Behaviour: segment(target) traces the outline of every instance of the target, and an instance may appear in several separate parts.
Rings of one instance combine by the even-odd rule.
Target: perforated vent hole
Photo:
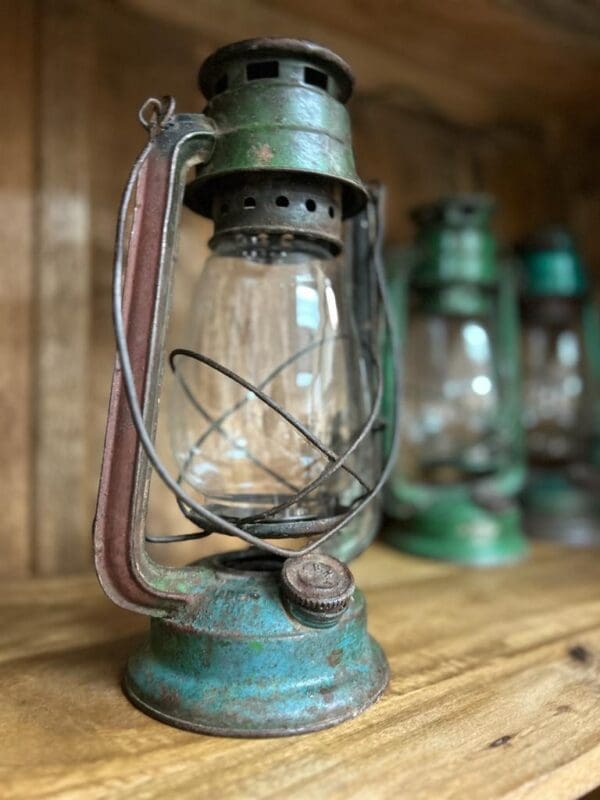
[[[244,200],[244,208],[247,209],[252,209],[256,207],[256,201],[254,197],[246,197]]]
[[[315,86],[326,91],[328,83],[328,79],[327,75],[319,70],[309,67],[304,67],[304,83]]]
[[[306,200],[305,205],[306,209],[310,212],[314,212],[316,209],[316,203],[312,198],[311,200],[310,198]]]
[[[333,219],[335,215],[335,211],[333,206],[329,206],[328,212],[330,217],[331,218]]]
[[[215,94],[219,94],[225,92],[228,87],[228,78],[227,74],[223,74],[216,82],[215,87]]]
[[[289,205],[289,199],[285,196],[281,195],[277,197],[275,202],[278,207],[288,207]]]
[[[264,62],[258,62],[247,64],[246,69],[247,80],[249,81],[272,78],[277,78],[279,75],[279,63],[276,61],[266,61]]]

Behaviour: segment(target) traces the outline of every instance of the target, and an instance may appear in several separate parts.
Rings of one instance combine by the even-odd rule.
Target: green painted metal
[[[590,463],[600,470],[600,308],[594,297],[590,291],[586,297],[582,310],[582,320],[587,362],[587,369],[590,382],[590,390],[593,394],[593,438],[590,448]]]
[[[221,49],[205,62],[200,73],[200,84],[209,102],[205,112],[216,124],[219,134],[211,160],[186,189],[186,204],[206,217],[211,215],[210,203],[215,183],[232,174],[263,172],[307,173],[339,181],[343,186],[343,214],[350,217],[364,207],[367,195],[363,184],[356,172],[352,147],[349,115],[344,104],[351,90],[352,80],[348,67],[329,51],[307,42],[273,39],[244,42]],[[254,65],[257,72],[272,76],[248,79],[248,71]],[[218,93],[219,81],[228,88]],[[323,85],[306,82],[320,79]]]
[[[397,548],[415,555],[477,566],[497,566],[518,561],[527,553],[527,544],[521,530],[521,515],[517,506],[513,505],[498,511],[489,511],[473,502],[466,493],[461,499],[441,494],[429,505],[405,521],[396,519],[385,527],[385,540]],[[393,513],[395,506],[391,500],[388,506],[388,513]]]
[[[193,607],[176,617],[152,620],[149,638],[129,660],[124,689],[135,704],[161,720],[185,729],[221,735],[260,737],[290,735],[329,727],[359,714],[381,694],[388,682],[388,666],[380,646],[367,634],[365,597],[356,589],[348,608],[331,627],[311,627],[287,612],[280,598],[278,565],[269,566],[263,553],[258,570],[252,569],[246,550],[241,553],[206,559],[194,566],[194,582],[202,588]]]
[[[496,258],[496,243],[489,227],[489,222],[494,206],[492,199],[485,195],[464,195],[450,196],[439,201],[416,208],[411,215],[417,226],[415,246],[418,269],[414,270],[412,281],[413,287],[431,290],[451,290],[455,297],[458,287],[494,287],[498,280],[498,268]]]
[[[533,537],[547,539],[575,546],[600,546],[600,495],[575,483],[567,474],[556,471],[536,469],[531,472],[522,498],[524,522],[527,533]]]
[[[589,279],[573,238],[568,231],[560,228],[554,228],[541,231],[521,243],[518,248],[522,261],[522,292],[524,297],[541,297],[545,296],[566,297],[582,297],[589,291]]]
[[[387,261],[390,296],[395,313],[395,325],[402,351],[411,345],[407,338],[410,296],[428,312],[466,317],[497,313],[500,370],[503,378],[503,398],[498,425],[510,443],[512,460],[498,464],[494,473],[467,483],[432,485],[408,481],[397,466],[388,483],[385,495],[385,511],[393,520],[386,527],[386,539],[393,546],[418,555],[479,566],[508,563],[521,558],[528,552],[516,500],[525,480],[523,441],[520,419],[520,387],[516,288],[513,264],[497,262],[495,241],[488,224],[494,203],[487,197],[460,195],[415,210],[412,215],[418,227],[415,247],[390,252]],[[392,416],[395,401],[391,394],[391,374],[390,349],[387,345],[384,352],[386,380],[384,415]],[[400,391],[399,410],[402,414],[402,395]],[[400,385],[403,377],[400,363]]]
[[[593,395],[594,432],[587,456],[588,467],[592,473],[600,470],[600,312],[593,295],[588,272],[570,232],[563,228],[549,228],[537,232],[517,246],[522,268],[522,296],[531,310],[532,304],[540,305],[555,298],[571,298],[579,301],[584,343],[588,389]],[[549,539],[576,546],[600,546],[600,496],[597,491],[597,484],[587,485],[579,480],[562,465],[560,467],[532,468],[522,495],[525,526],[530,536]]]
[[[488,292],[478,285],[458,284],[460,285],[449,285],[442,288],[422,288],[419,294],[419,301],[421,308],[432,314],[436,314],[444,316],[485,316],[493,313],[493,299]]]

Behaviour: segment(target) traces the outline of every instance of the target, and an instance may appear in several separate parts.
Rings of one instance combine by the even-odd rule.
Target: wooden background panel
[[[289,35],[311,38],[329,46],[353,64],[364,93],[387,91],[401,106],[426,110],[437,116],[464,124],[486,126],[510,119],[528,119],[594,116],[600,96],[597,74],[600,67],[600,37],[594,35],[600,27],[600,7],[588,7],[585,22],[571,23],[569,12],[560,13],[561,0],[547,0],[543,11],[527,0],[476,0],[442,3],[432,0],[381,0],[375,3],[364,0],[331,0],[327,3],[315,0],[230,0],[225,14],[220,0],[117,0],[146,14],[197,32],[200,37],[212,36],[216,43],[252,36]]]
[[[0,95],[3,101],[3,137],[0,149],[0,246],[2,253],[2,279],[0,283],[0,438],[3,453],[0,480],[0,574],[23,575],[29,573],[31,564],[32,480],[31,459],[33,448],[31,421],[31,383],[33,348],[31,328],[32,317],[34,228],[34,157],[35,121],[34,20],[32,3],[24,1],[14,8],[0,27],[0,49],[2,64],[0,71]]]
[[[388,239],[403,242],[412,235],[408,208],[450,191],[486,190],[499,197],[496,230],[506,242],[545,222],[572,222],[593,265],[600,268],[600,247],[595,229],[600,208],[600,163],[596,151],[598,43],[588,32],[598,22],[594,10],[566,16],[549,0],[544,17],[526,0],[440,5],[433,3],[337,3],[329,4],[234,0],[225,13],[217,0],[88,0],[28,0],[10,4],[2,34],[7,43],[0,57],[11,63],[4,94],[16,123],[2,152],[5,216],[14,222],[2,234],[10,255],[1,294],[8,310],[0,321],[4,359],[0,373],[1,423],[7,451],[15,453],[3,469],[0,570],[7,573],[80,571],[90,567],[90,537],[114,350],[110,302],[113,240],[117,206],[126,175],[146,136],[135,118],[141,102],[150,94],[174,93],[180,110],[200,111],[204,102],[196,88],[197,67],[213,48],[232,40],[259,34],[306,35],[337,49],[357,71],[357,92],[350,106],[359,171],[364,178],[379,178],[388,185]],[[205,253],[209,224],[184,213],[174,308],[180,321]],[[169,494],[156,484],[151,497],[151,529],[158,533],[188,530]],[[184,333],[177,322],[170,340],[180,345]],[[168,453],[166,429],[159,426],[159,444]],[[546,72],[550,61],[561,74],[549,81]],[[33,510],[29,509],[28,490],[35,487]],[[184,561],[190,554],[182,548],[174,558]]]
[[[91,466],[87,474],[87,505],[90,522],[95,504],[111,375],[115,352],[111,304],[112,266],[116,215],[124,183],[134,160],[145,143],[146,135],[137,118],[138,109],[147,97],[170,93],[176,98],[178,110],[201,111],[202,99],[196,87],[198,60],[196,55],[197,37],[166,26],[160,21],[140,16],[126,7],[97,5],[95,30],[97,57],[95,88],[98,112],[93,140],[92,213],[93,262],[92,351],[93,371],[90,375],[88,417],[90,425],[87,441]],[[205,257],[210,225],[200,218],[184,211],[182,219],[179,259],[173,303],[174,329],[169,330],[171,346],[182,343],[182,328],[193,281]],[[152,481],[149,528],[153,533],[185,532],[193,529],[182,517],[171,495],[158,479]],[[168,459],[170,452],[167,429],[160,423],[158,434],[159,449]],[[184,560],[190,548],[185,548],[179,559]]]
[[[84,488],[87,471],[87,379],[90,366],[90,214],[90,161],[93,59],[93,42],[90,13],[76,0],[47,0],[38,7],[39,62],[38,179],[39,202],[35,316],[37,345],[34,396],[35,453],[34,458],[35,507],[34,530],[34,570],[41,574],[77,572],[90,566],[89,517]]]

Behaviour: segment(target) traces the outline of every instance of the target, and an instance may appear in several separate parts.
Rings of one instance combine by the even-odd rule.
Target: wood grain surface
[[[90,17],[79,0],[47,0],[39,6],[40,131],[39,152],[38,256],[36,283],[36,362],[34,397],[34,422],[36,441],[34,464],[34,570],[41,574],[72,573],[89,569],[90,557],[89,539],[90,517],[85,495],[88,453],[86,448],[88,373],[92,371],[89,342],[91,270],[90,218],[90,151],[92,102],[91,83],[93,56]]]
[[[0,285],[0,437],[3,449],[0,489],[0,503],[3,509],[0,532],[2,542],[0,571],[15,576],[28,574],[31,566],[31,540],[27,535],[31,528],[31,500],[30,495],[33,440],[31,425],[31,382],[33,357],[32,306],[34,275],[34,158],[35,121],[34,116],[35,94],[33,9],[29,3],[22,3],[9,14],[3,15],[3,23],[0,27],[0,51],[3,63],[0,72],[0,94],[3,99],[5,119],[10,120],[3,127],[0,161],[0,246],[2,254],[2,278]]]
[[[154,721],[133,708],[120,692],[119,681],[126,658],[141,636],[147,622],[110,605],[91,576],[5,582],[0,590],[4,621],[0,651],[0,782],[2,798],[220,798],[470,798],[576,798],[600,784],[600,555],[540,544],[529,561],[515,567],[477,571],[409,558],[377,544],[355,564],[355,577],[368,597],[370,628],[388,653],[393,678],[384,698],[359,718],[324,732],[280,740],[231,740],[184,733]]]

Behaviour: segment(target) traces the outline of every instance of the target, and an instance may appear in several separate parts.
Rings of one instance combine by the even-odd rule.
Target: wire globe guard
[[[280,599],[277,570],[228,570],[211,558],[186,568],[165,567],[154,562],[145,551],[144,539],[151,464],[156,465],[149,456],[156,427],[173,267],[173,253],[187,168],[209,160],[217,133],[211,120],[203,115],[174,115],[164,101],[153,101],[159,109],[150,132],[152,138],[135,165],[124,193],[115,258],[115,327],[121,348],[114,370],[94,531],[95,568],[105,592],[118,605],[153,617],[149,641],[130,661],[124,683],[126,693],[138,707],[160,720],[190,730],[233,736],[285,736],[331,726],[360,713],[381,694],[388,682],[388,666],[381,649],[367,633],[364,598],[357,590],[345,612],[328,628],[305,623],[291,615]],[[121,288],[121,252],[127,206],[136,187],[136,203],[124,280]],[[142,394],[143,432],[132,417]],[[123,338],[128,358],[123,361]],[[256,542],[266,550],[274,546]]]

